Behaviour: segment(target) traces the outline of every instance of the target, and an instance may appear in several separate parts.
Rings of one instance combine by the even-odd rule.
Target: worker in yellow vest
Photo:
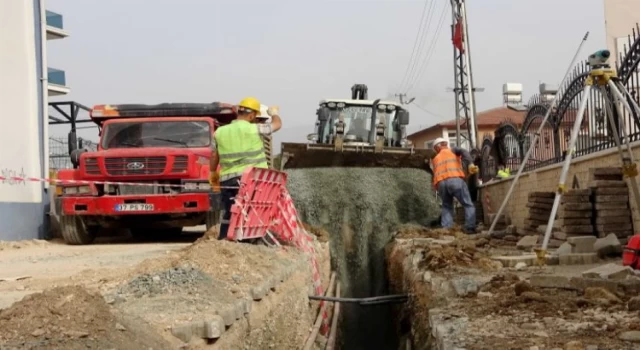
[[[504,165],[500,165],[497,173],[497,177],[501,179],[507,178],[511,175],[510,173],[510,169],[505,167]]]
[[[454,197],[464,207],[465,215],[465,225],[464,229],[466,233],[471,234],[476,233],[476,219],[475,206],[471,198],[468,186],[465,180],[465,175],[462,163],[463,158],[468,165],[468,171],[470,175],[478,173],[478,167],[473,164],[473,159],[468,151],[457,147],[449,148],[447,139],[439,138],[434,141],[433,147],[437,154],[432,161],[433,179],[433,186],[442,200],[441,227],[450,229],[453,225],[454,209]]]
[[[219,240],[226,239],[231,215],[230,210],[235,201],[238,190],[240,178],[245,170],[250,167],[268,168],[267,160],[261,135],[268,135],[279,130],[282,124],[279,114],[278,107],[269,107],[267,113],[272,118],[271,123],[255,123],[260,114],[260,102],[252,96],[242,100],[237,107],[237,119],[228,124],[217,129],[214,136],[212,155],[210,159],[210,182],[212,186],[219,181],[221,188],[221,196],[223,210],[221,222]],[[219,164],[220,168],[219,174],[216,170]]]

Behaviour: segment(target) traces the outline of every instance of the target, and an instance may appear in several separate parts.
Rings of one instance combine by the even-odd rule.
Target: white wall
[[[38,90],[40,88],[37,73],[37,58],[35,36],[34,2],[30,0],[0,0],[0,168],[0,176],[15,176],[40,177],[42,173],[39,124],[40,120]],[[27,203],[42,203],[42,184],[37,182],[19,182],[0,179],[0,202]]]

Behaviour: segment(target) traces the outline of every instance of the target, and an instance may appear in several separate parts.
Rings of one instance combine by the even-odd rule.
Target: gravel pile
[[[201,287],[213,285],[213,280],[203,272],[192,267],[176,267],[171,269],[152,274],[146,274],[138,276],[119,289],[118,294],[126,294],[133,295],[137,297],[148,296],[178,292],[190,292],[197,293]]]
[[[395,230],[401,225],[409,223],[427,225],[439,216],[439,209],[431,188],[431,177],[427,172],[417,169],[379,168],[317,168],[313,169],[289,169],[287,186],[302,221],[327,230],[331,236],[331,251],[332,267],[337,273],[341,282],[343,294],[349,297],[366,297],[386,294],[387,285],[385,275],[384,247],[390,241]],[[344,348],[360,348],[365,344],[380,345],[393,336],[381,330],[385,326],[373,324],[376,320],[390,324],[390,318],[380,314],[382,307],[364,308],[355,307],[354,310],[345,310],[342,322],[345,341]],[[353,307],[345,304],[346,309]]]

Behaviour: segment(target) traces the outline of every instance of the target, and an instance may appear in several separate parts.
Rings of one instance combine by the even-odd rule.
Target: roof
[[[526,111],[517,111],[504,106],[481,112],[476,115],[476,124],[480,127],[498,127],[501,123],[506,121],[511,122],[517,125],[521,125],[524,121],[526,115]],[[437,128],[455,128],[457,120],[453,119],[448,121],[442,122],[416,132],[408,136],[409,138]],[[464,122],[460,125],[464,126]]]
[[[320,100],[320,104],[331,102],[340,103],[342,103],[354,105],[373,105],[374,100],[362,100],[340,99],[326,99],[321,101]],[[390,105],[394,105],[400,108],[401,104],[399,102],[395,101],[380,100],[379,103],[380,104]]]

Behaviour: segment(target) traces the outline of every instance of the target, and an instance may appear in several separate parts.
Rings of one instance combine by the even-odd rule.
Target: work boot
[[[472,228],[474,229],[465,229],[464,232],[469,235],[473,235],[479,233],[479,230],[476,228]]]

